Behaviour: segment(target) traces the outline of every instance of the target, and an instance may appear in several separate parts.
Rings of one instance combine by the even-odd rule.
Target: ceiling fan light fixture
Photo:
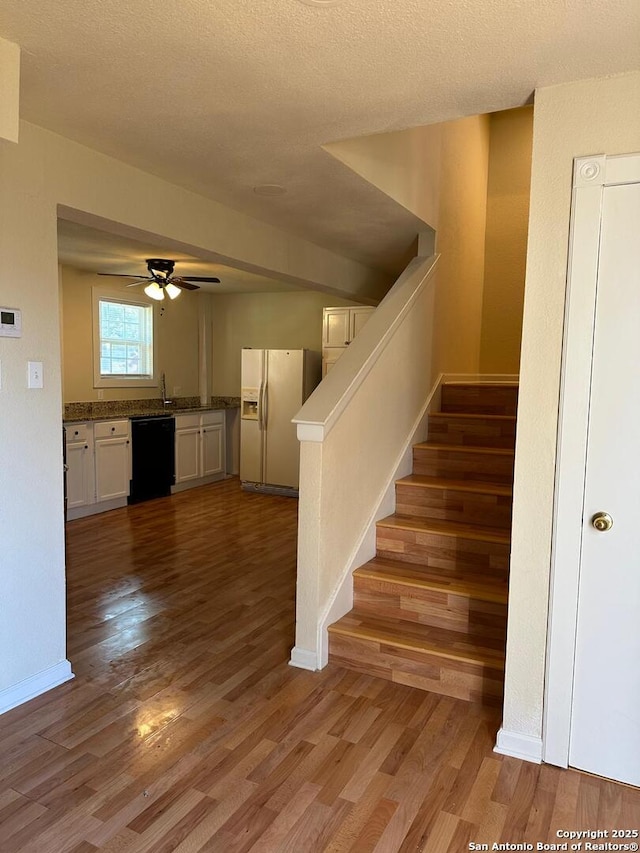
[[[164,300],[165,297],[163,288],[155,281],[148,284],[144,289],[145,294],[151,298],[158,301]]]
[[[171,283],[165,285],[164,289],[169,297],[172,300],[179,296],[181,292],[180,288]]]

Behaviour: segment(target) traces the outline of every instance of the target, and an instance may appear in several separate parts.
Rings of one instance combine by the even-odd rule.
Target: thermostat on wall
[[[5,337],[21,337],[22,330],[21,321],[21,311],[18,309],[6,308],[2,307],[0,310],[0,336]]]

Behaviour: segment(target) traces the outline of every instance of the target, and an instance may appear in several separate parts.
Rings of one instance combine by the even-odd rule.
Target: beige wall
[[[63,399],[65,403],[74,401],[143,399],[159,397],[159,388],[110,388],[98,389],[93,387],[93,341],[92,292],[94,287],[99,287],[101,292],[131,296],[132,291],[116,279],[108,279],[64,265],[61,269],[62,294],[63,388]],[[163,312],[158,304],[154,304],[154,330],[156,349],[156,376],[164,370],[166,376],[167,392],[171,395],[198,396],[198,329],[199,307],[201,300],[210,298],[207,294],[186,293],[173,301],[168,300]]]
[[[487,201],[480,373],[518,373],[519,368],[529,209],[533,120],[533,107],[525,107],[493,114],[490,118],[490,144]]]
[[[304,292],[221,295],[212,296],[213,367],[212,372],[212,394],[224,396],[240,396],[240,352],[243,347],[264,348],[305,348],[321,352],[322,336],[322,307],[347,305],[354,303],[322,293]]]
[[[435,371],[475,373],[479,370],[480,356],[485,248],[485,226],[490,134],[490,122],[488,116],[476,116],[446,123],[328,144],[326,149],[352,169],[414,213],[436,230],[436,251],[441,253],[436,297],[433,363]]]
[[[432,228],[438,227],[440,179],[440,154],[443,123],[374,135],[330,143],[324,146],[328,152],[413,213]]]
[[[319,292],[304,291],[251,294],[225,294],[189,293],[167,303],[162,314],[160,305],[155,304],[156,373],[165,372],[169,395],[198,396],[200,311],[206,300],[210,305],[213,356],[210,386],[213,395],[238,396],[240,392],[240,350],[244,347],[267,348],[305,348],[320,351],[322,338],[322,310],[324,306],[354,304],[347,300]],[[131,294],[126,284],[63,265],[60,269],[63,364],[63,401],[68,402],[102,399],[109,400],[143,399],[158,397],[158,387],[126,389],[93,387],[92,312],[92,288],[97,287],[106,292]]]
[[[631,74],[546,88],[537,91],[535,101],[530,217],[524,311],[514,499],[505,704],[503,726],[509,732],[540,738],[542,723],[551,541],[552,530],[556,441],[569,231],[573,157],[602,153],[613,154],[640,152],[640,72]]]

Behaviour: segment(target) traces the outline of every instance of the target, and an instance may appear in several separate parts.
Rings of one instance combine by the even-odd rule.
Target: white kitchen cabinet
[[[93,474],[93,429],[91,423],[74,423],[66,425],[65,433],[66,443],[66,484],[67,512],[74,515],[76,510],[94,503]]]
[[[225,420],[224,411],[218,410],[196,414],[175,415],[175,485],[172,491],[177,491],[221,479],[225,476],[225,459],[226,455],[225,438]]]
[[[350,341],[351,321],[350,310],[347,306],[343,308],[323,308],[323,347],[345,347]]]
[[[225,474],[225,440],[224,413],[215,412],[203,415],[202,432],[202,472],[205,477]]]
[[[97,502],[124,499],[129,495],[131,475],[130,423],[127,418],[114,421],[97,422],[94,426],[95,477]]]
[[[175,484],[177,485],[198,479],[202,476],[200,460],[201,428],[199,415],[189,415],[185,416],[176,416],[175,445]]]
[[[367,306],[352,306],[350,307],[328,307],[323,309],[323,354],[322,377],[326,375],[341,355],[361,330],[374,312],[375,308]]]
[[[67,519],[71,520],[126,505],[130,487],[131,469],[130,436],[130,424],[128,418],[109,421],[65,424],[66,452],[66,498]]]
[[[360,332],[375,310],[373,307],[359,307],[350,309],[350,340],[353,340]]]
[[[325,349],[323,352],[322,367],[322,377],[323,379],[347,347],[332,347]]]
[[[323,309],[323,347],[347,347],[361,330],[374,311],[375,307],[363,306],[354,306],[352,307],[341,307],[337,308],[329,307]]]

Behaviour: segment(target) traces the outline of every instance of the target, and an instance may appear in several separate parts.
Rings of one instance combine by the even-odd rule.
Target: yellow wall
[[[305,348],[321,352],[323,307],[347,305],[352,303],[326,294],[308,291],[304,292],[212,295],[212,307],[213,366],[212,371],[212,394],[223,396],[240,396],[240,355],[242,347],[265,348]]]
[[[526,107],[493,114],[490,118],[490,143],[486,222],[484,279],[482,314],[482,331],[480,355],[480,373],[517,373],[519,369],[529,207],[533,121],[533,108]]]
[[[484,115],[442,124],[440,188],[436,250],[441,256],[438,268],[438,282],[435,297],[433,368],[436,375],[440,372],[457,373],[477,373],[479,368],[482,310],[486,205],[489,147],[489,119]]]
[[[558,412],[569,232],[573,158],[593,154],[620,154],[640,151],[640,71],[636,73],[545,88],[536,92],[535,104],[530,215],[524,311],[514,498],[505,700],[503,727],[510,732],[536,738],[541,737],[543,704]]]
[[[110,388],[98,389],[93,387],[92,300],[92,288],[97,287],[103,292],[131,296],[133,292],[116,278],[105,278],[64,265],[61,269],[62,293],[63,388],[63,402],[86,401],[99,399],[116,400],[158,398],[159,388]],[[208,294],[184,293],[174,301],[168,301],[164,310],[156,303],[154,307],[154,331],[156,347],[156,376],[165,371],[167,391],[170,395],[198,396],[198,318],[201,299],[209,299]]]

